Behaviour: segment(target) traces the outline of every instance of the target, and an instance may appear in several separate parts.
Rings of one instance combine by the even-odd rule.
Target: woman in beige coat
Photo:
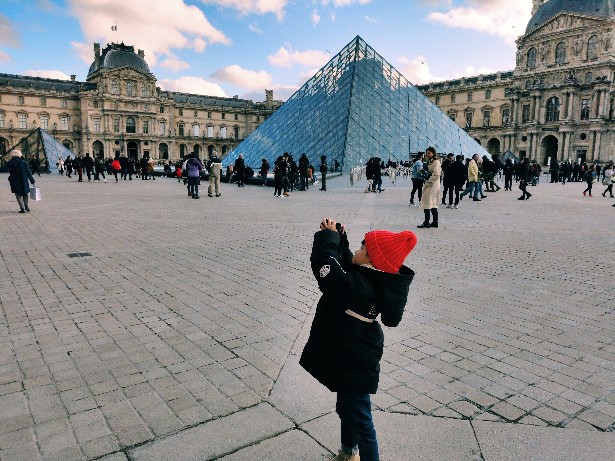
[[[416,227],[423,228],[438,227],[438,208],[440,186],[441,170],[441,163],[434,147],[428,147],[426,151],[426,157],[428,161],[428,170],[430,174],[429,178],[424,181],[420,206],[424,211],[425,218],[423,223]],[[430,210],[432,217],[432,221],[430,224]]]

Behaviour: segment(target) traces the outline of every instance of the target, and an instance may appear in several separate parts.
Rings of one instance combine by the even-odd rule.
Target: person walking
[[[66,160],[65,161],[65,165],[68,179],[69,177],[70,179],[73,172],[73,161],[70,156],[71,155],[68,155]]]
[[[77,172],[78,176],[78,182],[83,182],[83,160],[80,154],[75,160],[74,159],[73,165]]]
[[[28,197],[30,190],[29,184],[35,185],[35,181],[29,166],[27,162],[22,157],[22,152],[19,150],[13,150],[9,153],[11,158],[4,166],[0,166],[0,172],[9,172],[9,177],[8,179],[12,193],[14,193],[20,208],[20,213],[30,212]]]
[[[425,181],[423,187],[422,196],[420,204],[421,209],[423,209],[425,218],[423,223],[417,226],[419,228],[438,228],[438,196],[440,189],[441,165],[435,149],[429,146],[426,150],[426,155],[428,163],[428,168],[429,176]],[[432,220],[430,224],[430,213],[431,211]]]
[[[327,159],[326,155],[321,155],[320,159],[321,161],[320,167],[321,179],[321,186],[320,191],[326,191],[326,179],[328,167],[327,164]]]
[[[589,193],[589,197],[593,197],[592,192],[592,188],[593,184],[596,180],[597,175],[596,170],[596,164],[591,164],[588,170],[584,173],[583,178],[588,186],[583,192],[583,196],[588,195],[585,193]]]
[[[420,203],[422,196],[422,191],[424,179],[423,153],[419,152],[415,158],[415,160],[412,166],[411,179],[413,186],[411,193],[410,199],[409,206],[415,206],[414,198],[415,192],[418,192],[418,199]]]
[[[372,417],[370,394],[377,393],[384,342],[384,335],[377,316],[386,327],[397,327],[401,321],[415,271],[402,264],[417,244],[417,236],[408,230],[397,233],[385,230],[375,230],[365,234],[361,248],[353,254],[350,250],[345,227],[328,218],[321,222],[320,229],[314,236],[310,263],[322,295],[319,300],[309,336],[299,362],[302,367],[329,390],[336,393],[336,411],[340,419],[340,448],[337,456],[331,459],[338,461],[370,461],[380,460],[377,436]]]
[[[118,182],[118,174],[121,170],[121,164],[119,158],[116,157],[110,164],[110,167],[111,171],[114,175],[116,182]]]
[[[105,183],[106,183],[106,179],[104,171],[105,169],[105,165],[103,160],[101,157],[97,157],[94,161],[94,182],[98,184],[101,174]]]
[[[606,197],[606,194],[609,193],[610,198],[614,198],[613,191],[613,182],[615,182],[615,170],[613,164],[610,164],[605,167],[604,174],[603,184],[607,186],[604,192],[602,193],[603,197]]]
[[[482,201],[478,198],[479,192],[479,168],[478,164],[479,158],[478,154],[474,154],[472,158],[468,164],[468,180],[469,184],[466,190],[459,195],[461,200],[465,195],[470,194],[470,196],[473,196],[473,201]]]
[[[522,192],[522,196],[517,199],[520,200],[525,200],[529,199],[532,195],[527,190],[529,178],[530,166],[528,158],[524,158],[520,164],[519,173],[519,188]]]
[[[213,156],[210,161],[208,165],[209,169],[209,179],[208,196],[213,197],[215,192],[215,197],[219,197],[221,195],[220,190],[220,182],[222,171],[222,167],[221,160],[217,158],[217,154],[213,154]]]
[[[86,157],[83,160],[83,164],[86,171],[86,176],[87,174],[88,181],[91,181],[92,174],[94,167],[94,162],[92,158],[89,153],[86,153]]]
[[[452,180],[452,175],[449,170],[452,166],[454,162],[454,157],[453,153],[448,153],[446,160],[442,164],[443,185],[442,206],[446,205],[446,209],[447,208],[453,208],[453,200],[454,184]],[[447,206],[446,204],[446,197],[448,193],[449,202]]]
[[[266,185],[268,172],[269,172],[269,164],[267,160],[263,158],[262,161],[259,173],[263,181],[262,186],[263,187],[267,186]]]
[[[279,156],[276,160],[274,164],[274,197],[282,197],[283,178],[285,173],[286,164],[283,156]]]
[[[464,159],[463,155],[457,155],[455,160],[449,169],[450,180],[452,181],[454,190],[455,198],[453,206],[454,209],[458,209],[459,204],[460,200],[460,192],[467,179],[467,171],[466,167],[464,163]]]
[[[191,153],[189,158],[186,163],[186,167],[188,180],[188,186],[190,194],[193,199],[199,199],[199,192],[198,188],[200,179],[200,173],[203,169],[203,165],[196,157],[196,153]]]

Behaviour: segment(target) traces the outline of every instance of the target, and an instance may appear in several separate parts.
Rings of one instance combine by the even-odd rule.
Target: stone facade
[[[535,0],[533,15],[525,34],[517,40],[517,63],[514,71],[429,84],[418,88],[491,153],[502,153],[509,150],[520,156],[546,164],[549,157],[561,160],[605,161],[615,159],[615,51],[615,18],[613,14],[613,0],[588,0],[585,11],[581,1],[576,3],[577,11],[570,12],[565,0]]]
[[[123,154],[139,158],[145,155],[162,160],[177,160],[194,151],[203,159],[214,151],[222,157],[257,128],[282,102],[273,100],[273,91],[266,90],[266,102],[259,103],[234,97],[227,98],[163,91],[156,86],[156,78],[149,70],[142,51],[135,52],[133,47],[120,44],[110,44],[101,52],[100,44],[94,44],[94,61],[85,82],[78,82],[73,75],[70,81],[56,80],[0,73],[0,154],[16,145],[34,129],[40,127],[46,130],[76,154],[90,153],[107,157]]]

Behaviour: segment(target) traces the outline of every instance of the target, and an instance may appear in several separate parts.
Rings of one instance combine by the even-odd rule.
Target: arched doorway
[[[139,151],[138,147],[138,143],[135,141],[129,141],[127,144],[127,154],[128,158],[138,159],[138,152]]]
[[[213,145],[209,145],[207,148],[208,156],[210,158],[212,157],[215,150],[215,147]]]
[[[228,146],[224,145],[223,145],[221,150],[222,156],[226,155],[226,154],[228,151]]]
[[[500,142],[497,138],[493,138],[488,141],[487,146],[487,151],[492,155],[501,153],[500,152]]]
[[[199,156],[200,158],[200,150],[201,150],[199,145],[197,143],[194,147],[194,152],[198,158]]]
[[[62,143],[67,149],[72,151],[73,149],[73,144],[70,140],[66,139],[62,141]]]
[[[543,155],[544,160],[543,164],[547,166],[549,157],[553,160],[557,160],[558,152],[558,140],[554,135],[549,135],[544,138],[541,143],[541,148]]]
[[[184,159],[187,154],[187,146],[184,144],[180,144],[179,148],[180,152],[180,159]]]
[[[168,146],[166,143],[163,143],[159,144],[159,158],[161,159],[165,159],[165,160],[169,158],[168,150]]]
[[[102,142],[97,140],[92,145],[92,150],[93,158],[104,158],[104,147]]]
[[[5,155],[8,148],[8,142],[5,138],[1,137],[0,138],[0,157],[4,156]]]

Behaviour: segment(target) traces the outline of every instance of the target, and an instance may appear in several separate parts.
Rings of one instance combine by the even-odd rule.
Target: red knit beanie
[[[389,273],[398,273],[405,259],[415,246],[417,242],[417,236],[412,232],[407,230],[397,233],[385,230],[376,230],[365,233],[365,246],[369,257],[374,267],[379,270]]]

